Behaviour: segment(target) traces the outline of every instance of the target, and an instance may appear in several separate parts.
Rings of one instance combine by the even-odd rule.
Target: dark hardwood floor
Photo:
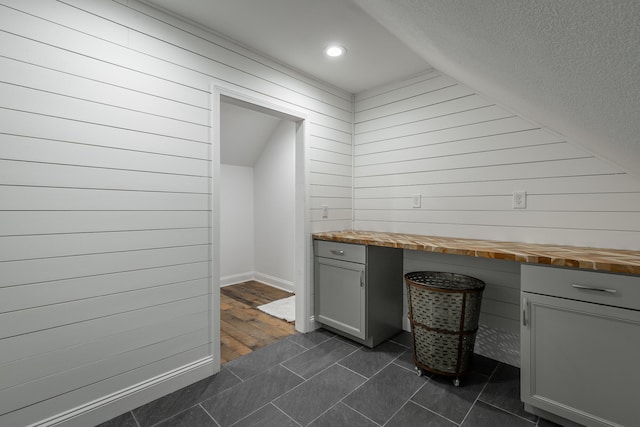
[[[250,281],[221,288],[220,303],[221,329],[221,363],[223,364],[295,333],[294,322],[290,323],[266,314],[256,308],[258,306],[293,295],[293,294],[264,284],[256,281]]]

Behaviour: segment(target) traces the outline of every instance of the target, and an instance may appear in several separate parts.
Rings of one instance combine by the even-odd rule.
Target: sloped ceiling
[[[142,0],[198,23],[316,78],[353,93],[409,76],[433,66],[521,116],[560,133],[568,140],[616,164],[623,170],[640,178],[640,0],[180,0]],[[346,44],[349,51],[343,61],[327,62],[319,52],[329,40]]]
[[[249,167],[253,167],[263,150],[270,137],[282,120],[273,116],[226,102],[221,102],[221,144],[220,151],[221,163],[231,165]]]
[[[640,2],[636,0],[465,0],[353,0],[363,9],[436,68],[525,117],[558,132],[596,154],[617,164],[626,171],[640,177]]]
[[[146,2],[206,27],[223,36],[312,77],[351,93],[359,92],[381,84],[411,76],[430,68],[424,60],[350,0],[143,0]],[[324,48],[333,43],[344,46],[348,53],[340,59],[329,59],[323,53]]]

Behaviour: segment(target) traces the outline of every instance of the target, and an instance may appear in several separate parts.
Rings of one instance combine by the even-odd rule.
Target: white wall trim
[[[293,282],[285,280],[272,276],[258,272],[256,272],[254,278],[258,281],[279,289],[289,292],[295,293],[295,285]]]
[[[224,276],[220,278],[220,287],[224,287],[233,285],[253,280],[255,280],[276,288],[289,292],[295,293],[295,283],[290,281],[259,272],[252,271],[237,274]]]
[[[211,112],[210,116],[209,139],[210,144],[208,169],[210,177],[209,184],[209,225],[210,229],[209,242],[209,314],[210,336],[210,352],[214,359],[214,373],[219,372],[221,367],[220,342],[220,330],[221,326],[220,315],[220,248],[220,178],[221,174],[220,153],[220,117],[221,113],[220,96],[215,96],[214,86],[211,84],[209,100]]]
[[[296,329],[301,332],[311,331],[313,326],[309,320],[312,294],[310,268],[312,254],[311,243],[309,164],[309,151],[306,146],[309,140],[308,126],[306,126],[307,114],[301,111],[292,109],[287,104],[270,97],[216,79],[211,86],[212,100],[212,143],[211,147],[212,159],[212,240],[213,289],[220,286],[219,268],[220,264],[220,254],[215,249],[219,248],[220,236],[220,188],[219,184],[220,168],[220,108],[221,98],[225,97],[225,102],[230,102],[272,114],[275,112],[278,116],[296,122],[295,155],[295,218],[294,245],[295,249],[294,270],[294,290],[296,294]],[[219,292],[212,292],[213,310],[218,310],[211,316],[219,318]],[[220,329],[214,327],[212,345],[219,347],[220,339]]]
[[[224,287],[245,282],[255,280],[255,274],[254,270],[249,272],[246,272],[230,275],[220,277],[220,287]]]
[[[56,415],[29,425],[28,427],[48,427],[61,426],[70,427],[92,425],[108,420],[122,413],[154,400],[172,390],[176,390],[187,385],[211,375],[212,364],[214,359],[210,356],[195,361],[110,394],[104,396]]]

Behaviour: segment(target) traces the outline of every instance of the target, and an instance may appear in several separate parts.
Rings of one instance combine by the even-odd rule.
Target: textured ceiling
[[[617,164],[627,171],[640,177],[640,0],[481,0],[353,0],[436,68],[525,117],[561,133],[569,140]]]

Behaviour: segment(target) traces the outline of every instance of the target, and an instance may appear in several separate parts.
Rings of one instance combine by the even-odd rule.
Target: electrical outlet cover
[[[514,191],[513,193],[512,204],[513,209],[526,209],[526,192],[524,191]]]

